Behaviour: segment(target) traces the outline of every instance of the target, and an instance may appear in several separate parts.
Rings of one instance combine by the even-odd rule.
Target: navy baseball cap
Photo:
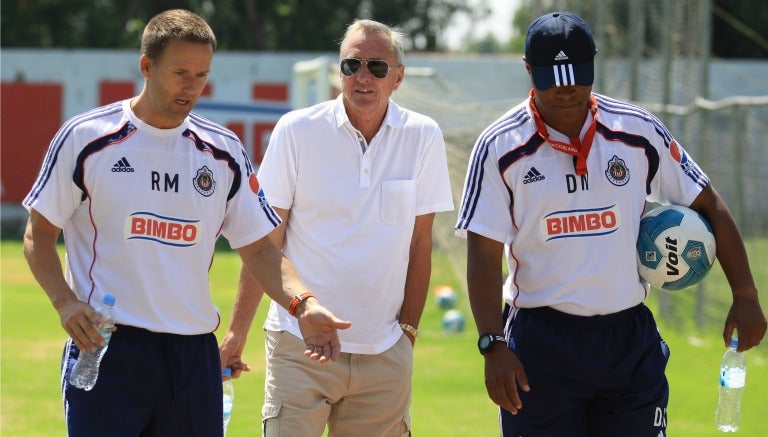
[[[535,88],[545,90],[557,86],[579,85],[590,86],[594,83],[594,57],[597,52],[592,32],[586,22],[576,15],[568,12],[554,12],[541,16],[532,22],[528,29],[525,41],[525,60],[531,67],[531,73]]]

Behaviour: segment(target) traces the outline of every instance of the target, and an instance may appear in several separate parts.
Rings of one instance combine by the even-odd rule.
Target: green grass
[[[57,315],[29,272],[18,241],[5,241],[0,244],[2,284],[0,332],[1,349],[0,360],[0,435],[7,437],[46,437],[66,434],[59,388],[59,362],[65,336]],[[486,395],[483,380],[483,361],[476,348],[476,334],[465,295],[460,293],[458,307],[467,315],[467,328],[463,333],[447,335],[441,329],[442,311],[430,297],[420,327],[422,333],[416,346],[412,414],[414,435],[435,436],[498,436],[497,411]],[[672,353],[667,373],[671,384],[668,431],[670,436],[717,436],[713,423],[713,413],[717,397],[717,376],[719,361],[724,349],[720,334],[730,298],[722,273],[717,264],[705,281],[707,297],[697,324],[695,314],[696,291],[692,290],[667,294],[669,301],[666,319],[659,322],[662,334],[670,345]],[[236,399],[230,430],[231,437],[260,435],[260,413],[263,396],[264,366],[263,336],[261,326],[266,314],[266,302],[261,303],[244,356],[254,370],[235,381]],[[748,380],[743,402],[743,417],[740,436],[768,436],[765,401],[768,396],[768,349],[764,344],[748,353]],[[230,314],[240,261],[233,252],[219,251],[213,265],[211,282],[214,300],[221,311],[223,320],[217,335],[222,335]],[[768,240],[757,240],[749,244],[753,270],[758,284],[764,287],[761,293],[762,303],[768,302],[768,268],[764,260],[768,259]],[[432,286],[447,284],[458,290],[460,282],[449,268],[444,256],[435,254]],[[658,291],[647,300],[659,319]]]

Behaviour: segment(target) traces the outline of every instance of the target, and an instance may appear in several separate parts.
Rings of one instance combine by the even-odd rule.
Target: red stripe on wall
[[[2,202],[20,203],[30,189],[38,173],[46,150],[51,140],[62,123],[63,86],[59,84],[37,83],[9,83],[3,82],[0,91],[2,98],[0,102],[0,123],[3,127],[0,131],[0,154],[2,158],[0,169],[2,180]]]
[[[288,102],[288,85],[285,83],[256,83],[252,85],[252,99],[257,100],[265,100],[281,102]]]
[[[270,123],[254,123],[252,128],[253,136],[253,147],[251,151],[251,156],[252,160],[256,165],[260,165],[263,159],[264,154],[268,145],[270,135],[276,123],[272,122]]]
[[[131,81],[99,81],[99,106],[106,105],[118,101],[130,98],[136,95],[135,92],[135,84]]]
[[[225,127],[233,131],[238,137],[242,143],[245,143],[245,127],[243,122],[237,121],[233,121],[235,122],[230,122],[225,125]]]

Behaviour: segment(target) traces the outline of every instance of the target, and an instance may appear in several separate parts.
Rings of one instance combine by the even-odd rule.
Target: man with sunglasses
[[[739,335],[739,351],[758,346],[767,328],[741,238],[731,214],[702,171],[655,116],[637,106],[593,93],[595,43],[589,26],[574,13],[548,13],[531,23],[525,41],[525,63],[532,80],[531,96],[486,128],[477,140],[470,159],[457,229],[467,235],[469,297],[480,338],[477,344],[485,360],[485,383],[490,398],[500,406],[501,431],[503,436],[666,436],[669,387],[664,373],[670,351],[659,334],[652,314],[644,304],[650,290],[637,273],[635,244],[646,200],[690,206],[708,219],[717,237],[717,256],[732,288],[733,300],[723,331],[725,346],[735,328]],[[501,258],[507,256],[509,276],[503,284]],[[506,305],[503,318],[500,313],[502,300]]]
[[[321,436],[326,426],[330,435],[409,435],[413,349],[431,275],[432,224],[436,212],[453,210],[444,141],[439,127],[431,118],[397,106],[390,98],[404,78],[402,33],[372,20],[358,20],[348,27],[340,47],[341,94],[337,99],[286,114],[276,125],[258,175],[270,203],[284,221],[270,236],[297,268],[300,278],[335,315],[351,322],[351,328],[339,333],[342,351],[337,362],[321,365],[291,356],[303,346],[296,322],[284,309],[272,304],[265,324],[267,357],[265,400],[262,412],[264,435]],[[242,356],[247,331],[259,302],[248,291],[260,286],[243,270],[232,322],[221,347],[223,359],[231,361]]]

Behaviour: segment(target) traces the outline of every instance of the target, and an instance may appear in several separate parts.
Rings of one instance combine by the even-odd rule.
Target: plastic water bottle
[[[95,386],[98,377],[99,367],[101,361],[108,347],[115,321],[114,313],[115,297],[109,294],[105,294],[100,304],[96,304],[94,308],[98,312],[102,319],[98,326],[99,332],[106,342],[104,346],[98,348],[97,352],[92,352],[85,350],[81,350],[71,373],[69,381],[74,386],[89,391]]]
[[[227,379],[222,382],[223,390],[223,425],[224,435],[226,436],[227,429],[231,416],[234,399],[234,387],[231,379]],[[222,377],[231,377],[231,368],[227,367],[222,372]]]
[[[731,338],[730,346],[723,356],[721,363],[719,383],[719,397],[715,417],[715,422],[718,429],[724,432],[734,432],[738,430],[741,418],[741,401],[746,379],[746,359],[745,354],[737,351],[738,342],[738,338]]]

